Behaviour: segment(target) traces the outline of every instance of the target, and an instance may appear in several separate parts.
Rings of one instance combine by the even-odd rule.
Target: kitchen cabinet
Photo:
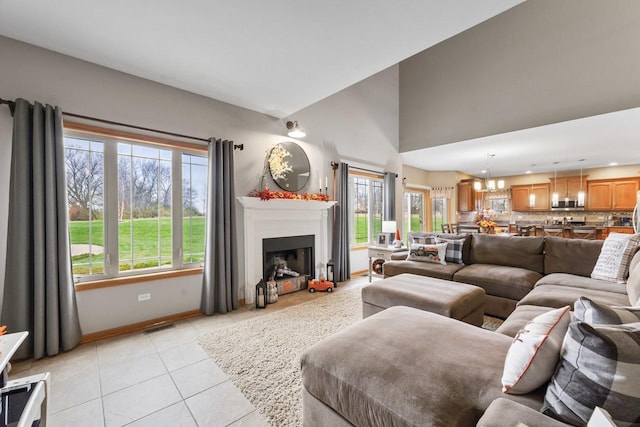
[[[580,176],[573,176],[571,177],[558,177],[557,180],[554,178],[550,178],[550,191],[552,192],[557,191],[560,199],[568,198],[571,199],[576,199],[580,190],[586,191],[587,185],[586,175],[581,178]]]
[[[532,184],[534,185],[511,186],[512,208],[513,211],[546,211],[550,210],[550,184]],[[530,196],[533,192],[535,196],[535,202],[534,206],[530,206]]]
[[[634,234],[634,230],[633,227],[627,226],[621,226],[617,227],[603,227],[601,235],[601,239],[606,239],[609,234],[613,232],[625,234]]]
[[[640,188],[640,179],[636,178],[619,178],[621,179],[603,180],[590,180],[587,184],[587,210],[598,211],[631,211],[636,204],[637,198],[637,193]]]
[[[483,208],[483,192],[476,192],[473,185],[475,180],[464,180],[458,183],[457,188],[458,203],[457,208],[458,212],[468,212],[480,210]]]

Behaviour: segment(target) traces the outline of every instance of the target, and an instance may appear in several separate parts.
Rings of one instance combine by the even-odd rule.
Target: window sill
[[[351,246],[350,249],[350,251],[355,251],[368,250],[369,246],[373,245],[370,243],[366,243],[364,244]]]
[[[75,285],[76,292],[91,290],[110,287],[120,286],[138,283],[192,275],[201,274],[203,273],[203,268],[199,267],[197,268],[193,268],[148,274],[132,276],[112,278],[80,283]]]

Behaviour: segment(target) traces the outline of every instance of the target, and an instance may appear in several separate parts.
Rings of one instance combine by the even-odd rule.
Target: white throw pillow
[[[514,339],[505,359],[504,369],[502,378],[503,392],[510,394],[524,394],[533,391],[548,381],[552,376],[559,359],[563,340],[570,322],[570,307],[566,306],[542,314],[536,317],[521,329]]]
[[[609,234],[602,247],[596,264],[591,274],[590,278],[619,283],[625,283],[627,277],[630,262],[638,247],[640,235],[636,234],[614,233]]]
[[[446,256],[447,242],[443,243],[437,244],[411,244],[407,260],[438,263],[445,265],[447,264],[445,260]]]

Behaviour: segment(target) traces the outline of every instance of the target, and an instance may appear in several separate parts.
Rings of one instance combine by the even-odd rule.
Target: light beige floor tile
[[[159,376],[166,373],[167,371],[160,357],[157,353],[132,358],[121,362],[113,363],[106,366],[100,365],[100,374],[102,394],[106,395],[122,389]]]
[[[97,364],[81,364],[80,362],[76,370],[69,366],[63,367],[50,371],[51,379],[49,409],[51,413],[57,412],[89,401],[101,397],[99,374]]]
[[[194,341],[188,343],[179,345],[163,351],[160,355],[168,371],[172,371],[194,363],[208,358],[208,354]]]
[[[237,421],[229,425],[229,427],[270,427],[270,426],[264,416],[256,410],[255,411],[243,417]]]
[[[77,347],[69,352],[61,353],[55,356],[43,358],[32,362],[30,374],[36,374],[42,372],[54,372],[68,370],[72,370],[79,366],[90,366],[97,365],[96,344],[85,344]]]
[[[180,322],[173,328],[168,329],[148,334],[157,351],[160,352],[179,345],[195,341],[200,332],[188,322]]]
[[[47,427],[70,427],[74,426],[91,427],[104,427],[104,421],[102,403],[102,399],[98,398],[59,412],[51,414],[47,421]]]
[[[202,391],[217,385],[228,380],[228,376],[210,359],[206,359],[201,361],[174,371],[170,373],[183,398],[188,398]]]
[[[137,420],[157,411],[180,401],[181,399],[180,395],[169,375],[167,374],[124,389],[103,397],[105,421],[106,427],[122,426],[131,422]]]
[[[185,403],[182,401],[175,404],[147,416],[139,420],[127,425],[127,427],[158,427],[162,426],[181,427],[197,427],[196,423]]]
[[[136,333],[127,335],[122,337],[118,337],[98,343],[97,348],[98,359],[102,367],[108,364],[122,362],[131,358],[152,354],[156,352],[156,350],[148,336],[140,331]]]
[[[220,426],[226,426],[231,423],[236,421],[254,411],[255,409],[251,404],[229,380],[219,385],[204,391],[186,400],[188,406],[199,426],[215,427]]]

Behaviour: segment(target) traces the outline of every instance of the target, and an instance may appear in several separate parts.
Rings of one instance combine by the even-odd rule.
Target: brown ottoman
[[[484,289],[476,286],[445,280],[410,274],[402,274],[372,283],[362,289],[363,313],[363,319],[392,306],[406,306],[438,314],[478,326],[483,324],[485,293]]]

